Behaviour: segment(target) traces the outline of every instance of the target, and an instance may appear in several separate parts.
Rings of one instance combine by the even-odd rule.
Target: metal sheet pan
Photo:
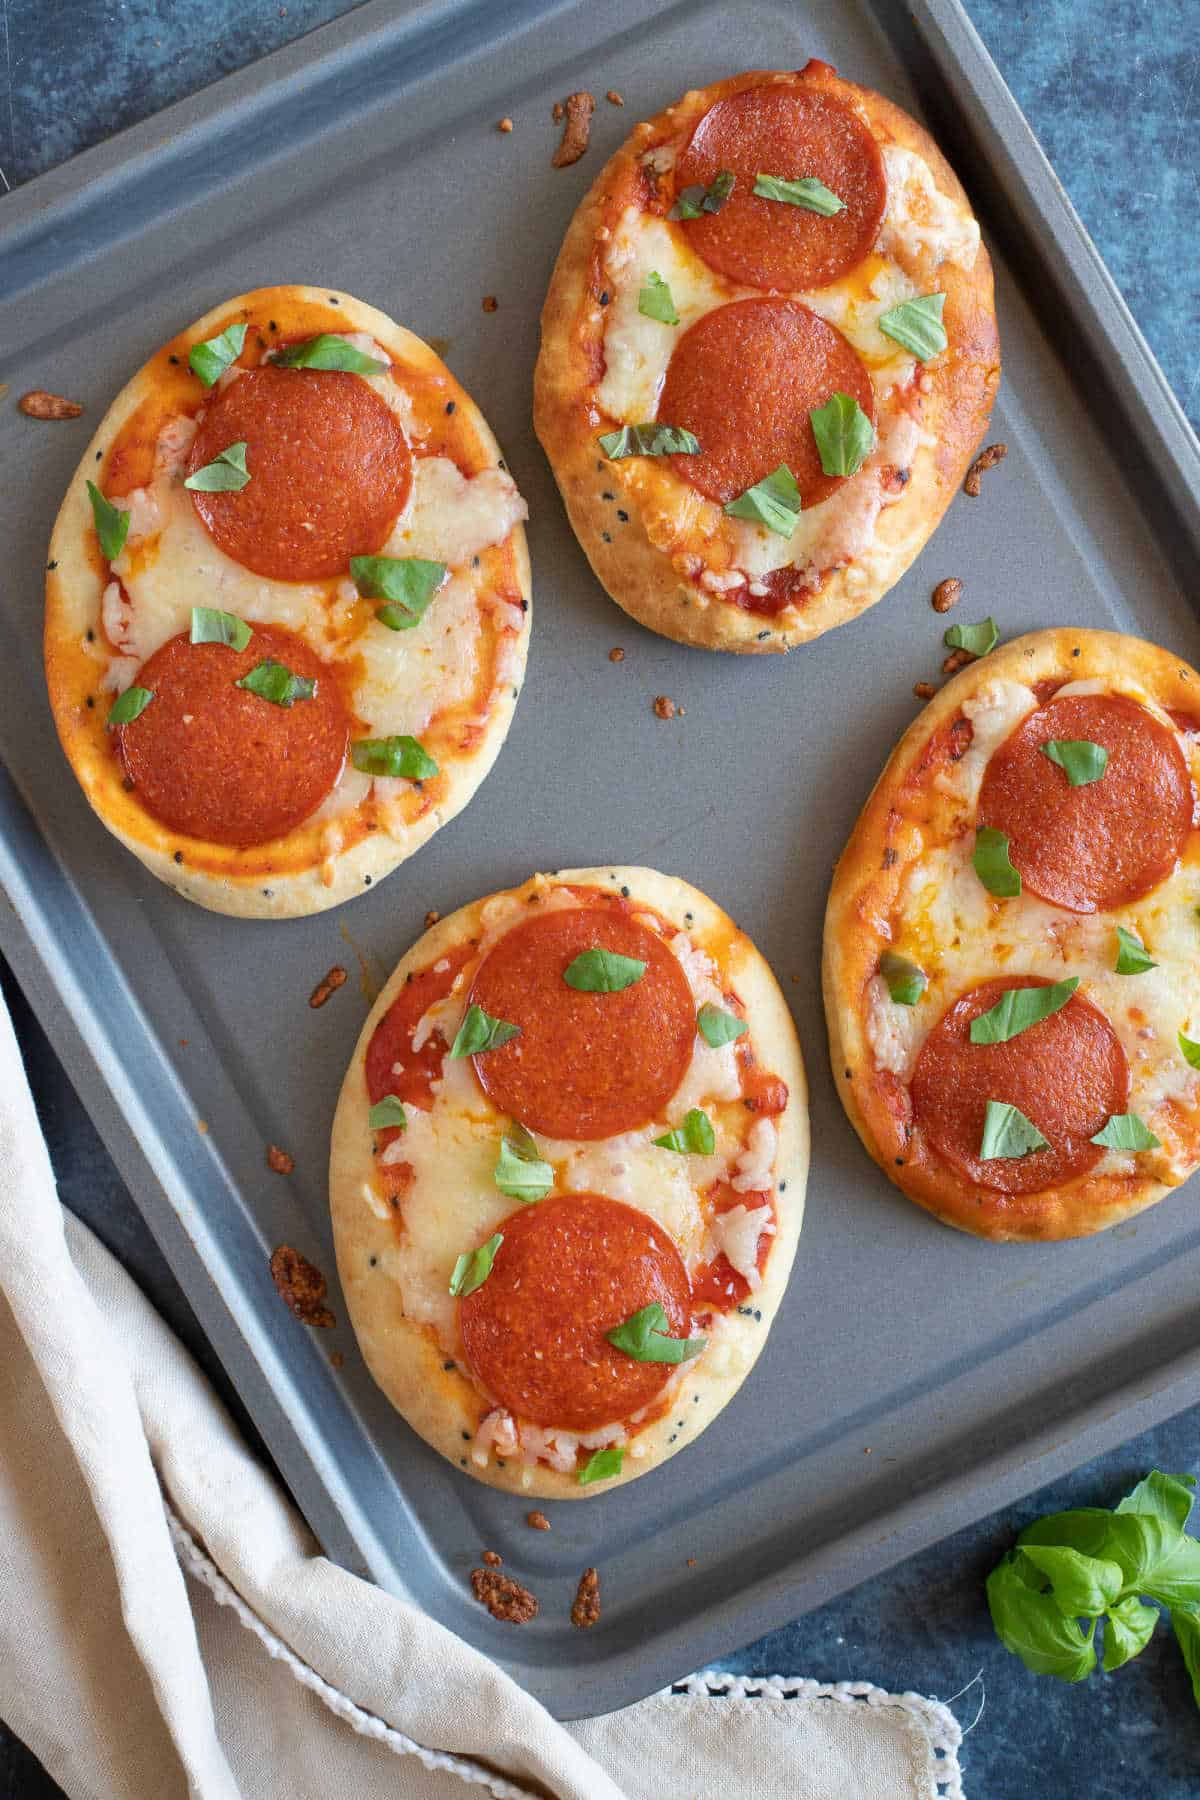
[[[343,285],[435,340],[491,418],[531,507],[536,616],[529,677],[508,746],[477,800],[410,864],[339,913],[287,925],[241,924],[187,907],[147,876],[92,818],[56,746],[40,675],[41,566],[48,529],[88,427],[32,426],[7,407],[0,417],[0,505],[7,559],[1,601],[0,939],[239,1390],[329,1554],[419,1604],[497,1658],[563,1716],[618,1706],[818,1602],[1192,1400],[1200,1361],[1195,1184],[1146,1216],[1086,1244],[994,1250],[938,1227],[889,1187],[853,1138],[829,1079],[817,975],[822,911],[831,864],[939,652],[929,588],[951,572],[967,581],[971,617],[994,611],[1006,634],[1057,622],[1114,625],[1199,657],[1200,450],[1127,312],[956,0],[748,0],[726,3],[378,1],[29,185],[0,209],[0,379],[84,397],[91,417],[160,341],[230,292],[289,278]],[[338,1086],[368,1001],[353,981],[320,1013],[306,1007],[308,989],[334,961],[384,974],[421,929],[422,916],[546,868],[608,859],[654,864],[696,882],[732,911],[772,961],[793,1001],[811,1072],[814,1149],[808,1217],[789,1294],[752,1381],[696,1448],[611,1501],[558,1508],[550,1535],[528,1532],[520,1503],[472,1484],[418,1443],[375,1392],[344,1326],[308,1336],[273,1296],[266,1253],[286,1237],[332,1270],[325,1188],[327,1135]],[[799,63],[820,55],[927,117],[973,192],[996,262],[1006,372],[993,432],[1010,450],[979,504],[959,501],[912,571],[879,609],[786,659],[742,661],[681,650],[635,628],[599,591],[569,531],[529,425],[537,314],[558,241],[585,183],[635,119],[734,67]],[[518,1633],[494,1623],[468,1598],[464,1576],[483,1545],[499,1548],[542,1597],[539,1624]],[[624,112],[600,104],[588,159],[570,173],[551,170],[551,100],[581,85],[624,92]],[[566,1623],[576,1577],[587,1563],[603,1571],[605,1616],[587,1635]],[[286,1183],[263,1169],[268,1140],[292,1149],[297,1173]],[[687,706],[669,727],[651,714],[657,692]]]

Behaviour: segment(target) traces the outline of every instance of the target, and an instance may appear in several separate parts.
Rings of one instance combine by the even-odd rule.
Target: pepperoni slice
[[[585,906],[539,914],[514,927],[495,945],[476,973],[469,999],[490,1014],[521,1026],[520,1034],[501,1047],[473,1058],[479,1081],[495,1105],[530,1128],[559,1139],[594,1140],[638,1128],[657,1118],[679,1085],[690,1061],[696,1030],[695,1000],[678,960],[654,932],[614,907]],[[646,963],[646,973],[633,985],[617,993],[582,992],[567,985],[563,973],[580,953],[597,946]]]
[[[1007,989],[1050,985],[1037,977],[996,978],[973,988],[948,1008],[921,1048],[911,1083],[914,1117],[932,1145],[975,1184],[1010,1194],[1034,1193],[1085,1174],[1104,1152],[1089,1141],[1114,1113],[1126,1111],[1130,1080],[1126,1055],[1107,1017],[1076,993],[1061,1010],[1005,1043],[975,1046],[969,1039],[970,1022],[993,1006]],[[980,1160],[978,1156],[988,1099],[1017,1106],[1049,1142],[1049,1148],[1017,1158]]]
[[[888,196],[882,155],[868,127],[848,104],[836,96],[805,87],[778,85],[750,88],[718,102],[702,117],[677,165],[677,191],[695,184],[709,185],[718,172],[729,169],[736,177],[734,190],[720,210],[682,224],[691,244],[708,265],[738,282],[795,292],[824,287],[862,262],[877,240]],[[844,203],[844,210],[829,217],[752,193],[759,172],[789,179],[816,177]]]
[[[815,504],[839,487],[843,478],[823,473],[809,414],[826,403],[836,390],[850,394],[874,423],[874,393],[867,369],[845,336],[798,301],[764,298],[735,302],[704,315],[681,336],[671,357],[658,407],[658,419],[691,430],[700,441],[700,454],[672,456],[675,471],[711,500],[727,503],[786,462],[796,479],[805,509]]]
[[[584,1431],[627,1419],[655,1400],[671,1374],[670,1365],[638,1361],[608,1344],[606,1333],[655,1300],[664,1308],[671,1336],[688,1336],[691,1289],[684,1264],[672,1240],[650,1216],[619,1201],[586,1193],[558,1197],[515,1210],[498,1229],[504,1237],[487,1280],[459,1304],[459,1325],[469,1366],[489,1394],[516,1417],[542,1426]]]
[[[216,459],[229,445],[244,440],[250,480],[240,491],[219,493],[188,491],[197,513],[221,549],[239,563],[261,575],[285,581],[308,581],[345,574],[351,555],[379,552],[409,494],[412,476],[410,451],[396,416],[363,378],[347,372],[285,369],[267,363],[236,378],[209,404],[188,458],[189,475]]]
[[[347,749],[350,722],[337,685],[327,665],[296,635],[280,628],[255,625],[248,647],[240,652],[216,643],[192,644],[186,632],[170,639],[145,662],[136,680],[155,696],[136,720],[117,728],[117,751],[142,805],[171,830],[218,844],[247,848],[283,836],[309,816],[332,789],[341,772]],[[282,663],[296,675],[317,681],[314,697],[282,708],[235,684],[267,658]]]
[[[369,1099],[372,1105],[392,1093],[405,1103],[429,1110],[433,1105],[432,1083],[440,1077],[448,1043],[440,1031],[430,1031],[417,1051],[412,1042],[419,1022],[432,1005],[449,994],[459,970],[476,948],[470,941],[449,951],[433,966],[410,975],[374,1031],[366,1052],[365,1071]]]
[[[1191,828],[1195,802],[1186,760],[1174,735],[1134,700],[1115,694],[1061,694],[1026,717],[990,758],[979,795],[978,823],[1002,830],[1010,839],[1010,857],[1029,892],[1079,914],[1124,906],[1152,891],[1174,869]],[[1046,756],[1041,747],[1051,739],[1090,740],[1109,750],[1103,778],[1072,788],[1064,771]]]

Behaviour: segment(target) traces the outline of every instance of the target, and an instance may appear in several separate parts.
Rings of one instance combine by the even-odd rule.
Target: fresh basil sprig
[[[724,506],[723,511],[730,516],[748,519],[762,524],[774,533],[786,539],[793,535],[801,510],[801,499],[795,478],[786,464],[781,463],[775,470]]]
[[[916,1005],[927,985],[927,976],[915,963],[891,950],[884,950],[880,956],[879,971],[888,989],[889,995],[894,1003],[910,1007]]]
[[[756,176],[752,191],[755,196],[796,206],[828,218],[846,209],[845,203],[815,176],[790,179],[768,173],[759,172]]]
[[[493,1172],[495,1184],[502,1193],[521,1202],[533,1202],[544,1198],[554,1186],[554,1171],[550,1164],[541,1159],[536,1141],[524,1126],[514,1123],[502,1138],[498,1159]]]
[[[981,827],[977,830],[973,861],[975,870],[983,886],[996,897],[1010,898],[1020,896],[1022,889],[1021,875],[1009,860],[1009,838],[995,827]]]
[[[702,1109],[692,1108],[686,1115],[682,1125],[653,1140],[654,1146],[678,1153],[711,1156],[715,1151],[715,1133],[711,1120]]]
[[[713,214],[719,212],[734,190],[736,178],[732,171],[724,170],[718,172],[711,183],[706,187],[700,184],[692,185],[682,190],[667,216],[672,219],[689,220],[699,218],[705,213]]]
[[[979,1045],[1006,1042],[1056,1013],[1067,1003],[1079,985],[1077,976],[1044,986],[1006,990],[992,1007],[972,1021],[969,1034],[971,1043]]]
[[[1158,966],[1156,962],[1150,957],[1145,947],[1137,937],[1123,927],[1117,926],[1118,953],[1115,965],[1115,972],[1122,975],[1131,975],[1145,972]]]
[[[639,314],[670,326],[678,325],[679,317],[668,282],[657,271],[650,271],[639,293],[638,306]]]
[[[240,492],[251,479],[246,460],[247,441],[238,441],[226,447],[211,461],[186,478],[183,485],[189,490],[201,492]]]
[[[1106,748],[1089,740],[1066,740],[1050,739],[1041,746],[1042,752],[1048,759],[1063,769],[1071,786],[1076,787],[1090,784],[1102,778],[1106,770],[1109,752]]]
[[[287,367],[350,372],[366,375],[380,373],[388,367],[388,363],[367,355],[348,342],[343,335],[324,333],[276,352],[273,359],[276,364]]]
[[[394,1094],[387,1094],[370,1107],[368,1118],[368,1128],[373,1131],[391,1128],[406,1129],[407,1123],[404,1107],[398,1096]]]
[[[652,1302],[606,1334],[608,1342],[637,1361],[676,1364],[692,1359],[701,1353],[708,1343],[706,1337],[674,1339],[666,1329],[668,1322],[665,1310],[659,1302]]]
[[[947,648],[967,650],[974,657],[981,657],[989,653],[999,640],[999,631],[994,619],[990,616],[977,624],[953,624],[944,632],[944,643]]]
[[[401,558],[386,556],[352,556],[349,563],[350,574],[360,595],[388,603],[378,608],[376,618],[390,629],[398,631],[413,628],[419,623],[434,596],[446,581],[449,569],[440,562],[414,557]]]
[[[577,1477],[579,1485],[587,1485],[600,1480],[611,1479],[621,1472],[624,1453],[621,1447],[610,1447],[595,1451]]]
[[[479,1005],[472,1003],[468,1008],[449,1052],[450,1060],[460,1059],[498,1048],[519,1034],[521,1027],[490,1015]]]
[[[247,330],[246,323],[238,323],[228,327],[216,337],[192,345],[188,355],[189,367],[206,388],[211,388],[240,355],[243,349]]]
[[[838,389],[823,407],[810,410],[810,419],[823,472],[828,476],[848,477],[857,473],[874,446],[875,434],[871,421],[854,398]]]
[[[1083,1679],[1097,1667],[1096,1632],[1103,1624],[1103,1668],[1111,1672],[1135,1656],[1149,1643],[1160,1617],[1155,1604],[1166,1607],[1200,1706],[1200,1543],[1185,1531],[1194,1500],[1195,1477],[1154,1470],[1113,1510],[1088,1508],[1047,1516],[1030,1525],[987,1577],[987,1596],[994,1628],[1006,1648],[1018,1656],[1031,1671],[1072,1682]]]
[[[88,480],[86,484],[91,504],[95,526],[102,554],[110,563],[120,555],[127,538],[131,515],[129,511],[120,509],[113,505],[92,481]]]
[[[700,450],[699,440],[687,429],[652,421],[640,424],[625,425],[612,432],[601,434],[597,441],[600,448],[608,459],[614,461],[633,456],[663,456],[675,454],[697,454]]]
[[[985,1117],[979,1154],[980,1160],[1012,1160],[1049,1147],[1048,1141],[1033,1123],[1016,1106],[990,1099],[986,1103]]]
[[[472,1251],[461,1254],[456,1260],[449,1285],[449,1292],[452,1297],[465,1298],[478,1289],[492,1272],[495,1256],[503,1241],[503,1235],[497,1232],[485,1243]]]
[[[192,644],[215,643],[229,647],[239,652],[244,650],[250,642],[252,634],[251,627],[235,615],[216,609],[200,607],[193,607],[191,615],[190,640]]]
[[[749,1028],[748,1021],[722,1009],[711,1002],[705,1002],[700,1008],[697,1015],[697,1024],[700,1034],[711,1048],[719,1048],[745,1034]]]
[[[141,714],[154,698],[153,691],[137,685],[126,688],[111,707],[105,724],[109,728],[130,723]]]
[[[564,979],[569,986],[578,991],[604,993],[619,992],[639,982],[645,974],[646,964],[641,960],[628,957],[601,947],[594,947],[578,954],[564,971]]]
[[[430,779],[439,774],[439,767],[416,738],[406,735],[395,735],[383,738],[356,740],[351,747],[351,762],[358,771],[379,777],[402,778],[416,781]]]
[[[877,323],[880,331],[924,362],[945,350],[948,341],[943,322],[944,293],[935,292],[898,303],[879,316]]]
[[[317,685],[316,679],[298,676],[281,663],[268,658],[259,663],[235,684],[269,702],[284,708],[291,708],[297,701],[310,700],[315,696]]]
[[[1160,1147],[1161,1142],[1140,1117],[1132,1113],[1111,1115],[1101,1130],[1090,1139],[1093,1144],[1117,1150],[1137,1153]]]

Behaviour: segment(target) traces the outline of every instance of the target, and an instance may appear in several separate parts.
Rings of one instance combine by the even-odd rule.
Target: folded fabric
[[[743,1794],[771,1800],[960,1800],[959,1727],[947,1707],[916,1695],[890,1696],[868,1685],[701,1676],[616,1714],[562,1726],[493,1663],[418,1610],[329,1563],[272,1475],[253,1457],[204,1377],[127,1275],[85,1228],[62,1210],[9,1019],[0,1006],[0,1712],[73,1800],[306,1800],[353,1794],[356,1800],[455,1800],[472,1785],[503,1800],[550,1795],[562,1800],[635,1800],[652,1768],[654,1800],[697,1800]]]

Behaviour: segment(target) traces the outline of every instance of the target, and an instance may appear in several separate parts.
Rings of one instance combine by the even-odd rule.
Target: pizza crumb
[[[653,702],[653,711],[660,720],[669,720],[674,717],[677,709],[674,701],[666,695],[658,695]]]
[[[332,1367],[336,1370],[342,1368],[345,1360],[344,1355],[340,1350],[334,1350],[330,1355],[329,1359]]]
[[[944,660],[942,666],[942,673],[953,674],[979,659],[975,653],[965,648],[960,647],[952,651]]]
[[[287,1176],[293,1173],[295,1165],[293,1157],[280,1147],[274,1144],[268,1144],[266,1155],[268,1167],[275,1173]]]
[[[579,1629],[588,1629],[600,1619],[600,1592],[598,1571],[593,1567],[589,1567],[582,1573],[570,1615],[571,1623]]]
[[[549,1531],[551,1527],[549,1519],[542,1511],[536,1509],[529,1512],[526,1517],[527,1526],[540,1531]]]
[[[872,1447],[864,1447],[863,1454],[866,1455],[872,1455]]]
[[[686,1561],[689,1568],[696,1566],[697,1560],[695,1557],[689,1557]]]
[[[499,1567],[502,1563],[502,1559],[501,1555],[493,1550],[489,1549],[481,1552],[481,1561],[491,1567]]]
[[[334,965],[312,992],[309,999],[310,1008],[317,1009],[323,1006],[334,992],[347,981],[347,970],[339,965]]]
[[[200,1135],[207,1135],[209,1131],[209,1124],[204,1118],[198,1118],[196,1122],[196,1128]]]
[[[67,420],[79,417],[83,411],[82,405],[59,395],[42,390],[31,390],[22,395],[18,401],[18,410],[26,416],[43,420]]]
[[[424,923],[426,931],[430,929],[440,921],[441,915],[439,911],[435,909],[430,909],[425,916]]]
[[[511,117],[505,116],[498,121],[497,128],[501,133],[508,134],[514,130],[514,124]]]
[[[555,101],[552,107],[552,118],[555,123],[561,122],[564,118],[566,109],[564,104],[560,101]]]
[[[538,1613],[539,1605],[535,1596],[520,1584],[490,1568],[476,1568],[471,1571],[470,1582],[476,1600],[487,1608],[493,1618],[501,1622],[521,1624],[531,1621]]]
[[[963,582],[958,578],[950,577],[939,582],[932,592],[931,601],[934,610],[939,613],[946,613],[960,600],[963,590]]]
[[[613,663],[621,663],[625,658],[625,652],[623,648],[619,646],[614,646],[609,653],[609,661]]]
[[[326,1279],[318,1268],[291,1245],[281,1244],[271,1253],[270,1272],[277,1291],[294,1315],[303,1323],[321,1329],[333,1327],[336,1323],[335,1316],[324,1302],[327,1289]]]
[[[981,490],[981,480],[982,474],[1003,461],[1007,453],[1007,444],[998,442],[987,446],[976,458],[969,469],[963,484],[964,492],[971,497],[979,497]]]
[[[486,313],[495,313],[498,309],[498,298],[494,295],[485,295],[482,301],[482,310]]]
[[[625,103],[623,97],[617,90],[610,88],[606,93],[606,98],[609,103],[619,107],[623,107]]]
[[[565,124],[562,139],[551,160],[552,166],[557,168],[571,166],[583,156],[589,145],[591,122],[596,103],[595,97],[584,89],[569,95],[565,104]]]
[[[936,691],[935,685],[927,681],[920,681],[914,684],[913,691],[914,697],[923,700],[931,699]]]

